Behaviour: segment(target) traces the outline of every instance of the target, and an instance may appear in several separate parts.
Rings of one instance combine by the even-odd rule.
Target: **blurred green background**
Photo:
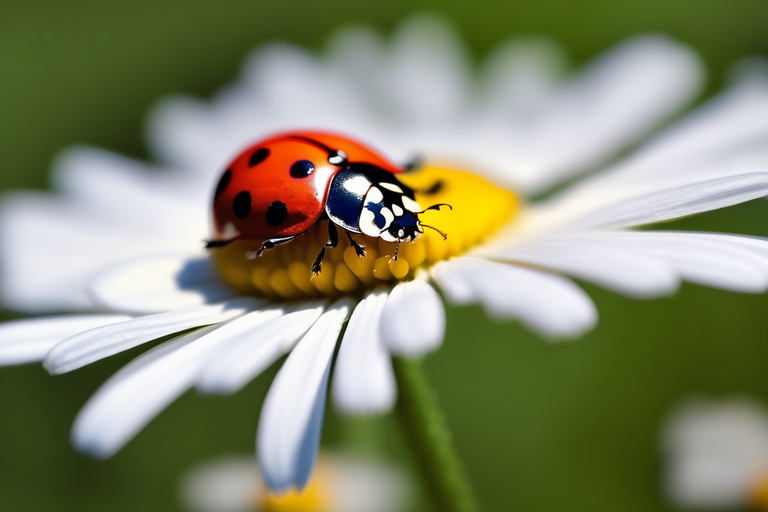
[[[144,159],[143,115],[157,98],[176,91],[206,96],[235,78],[241,60],[255,44],[280,39],[320,51],[332,30],[350,23],[366,23],[388,34],[406,15],[425,10],[443,13],[457,26],[477,63],[500,40],[516,35],[549,34],[565,45],[575,66],[627,36],[649,31],[663,31],[701,51],[710,71],[707,95],[722,87],[727,68],[742,55],[768,54],[768,1],[649,1],[637,2],[378,2],[96,2],[50,1],[0,2],[0,189],[48,187],[48,165],[58,150],[71,144],[91,144]],[[673,406],[691,393],[722,397],[747,394],[768,405],[768,295],[750,296],[684,285],[676,297],[642,303],[584,284],[600,310],[600,325],[581,341],[549,346],[517,324],[492,324],[478,308],[448,308],[448,331],[444,348],[427,359],[427,367],[482,505],[487,510],[566,511],[669,511],[660,490],[659,424]],[[192,392],[177,401],[113,459],[102,463],[72,451],[68,439],[70,425],[80,406],[103,380],[137,354],[123,354],[67,375],[51,378],[37,365],[0,369],[0,510],[172,510],[177,508],[177,479],[189,465],[223,454],[252,452],[259,408],[275,367],[232,398],[204,397]],[[338,417],[330,406],[323,438],[325,445],[386,454],[406,467],[410,463],[394,417],[358,421]],[[763,200],[665,225],[670,228],[728,231],[768,236],[768,201]],[[0,311],[0,320],[21,316]]]

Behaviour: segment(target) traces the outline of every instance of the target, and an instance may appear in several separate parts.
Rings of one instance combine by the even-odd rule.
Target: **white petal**
[[[13,308],[36,313],[57,310],[93,309],[96,305],[87,292],[87,285],[95,276],[118,263],[151,254],[164,253],[193,253],[200,250],[205,233],[189,225],[177,226],[172,231],[165,231],[156,225],[131,222],[117,222],[95,213],[86,207],[50,194],[24,192],[5,196],[0,204],[0,284],[5,302]]]
[[[229,455],[206,461],[198,464],[190,470],[186,471],[183,477],[180,495],[183,510],[191,512],[240,512],[255,508],[253,503],[258,503],[264,496],[264,488],[259,470],[252,455]]]
[[[717,240],[729,245],[734,245],[747,250],[758,256],[761,260],[768,264],[768,238],[764,237],[742,235],[738,235],[722,233],[694,233],[689,234],[709,240]]]
[[[515,38],[497,46],[483,64],[483,76],[482,80],[485,91],[484,106],[490,111],[512,118],[529,116],[544,104],[551,97],[560,81],[565,68],[565,57],[560,46],[551,40],[542,38]]]
[[[75,334],[98,327],[128,320],[131,318],[125,315],[68,315],[60,316],[26,319],[11,321],[0,324],[0,365],[12,365],[43,360],[50,348],[59,342]]]
[[[251,299],[237,299],[216,304],[200,307],[185,308],[181,310],[136,318],[131,320],[86,331],[66,339],[52,348],[45,360],[44,365],[51,374],[58,374],[68,372],[93,362],[156,339],[190,329],[218,323],[233,319],[259,306],[259,302]]]
[[[439,263],[431,269],[431,273],[434,278],[450,303],[461,306],[471,304],[477,302],[475,293],[469,281],[465,279],[463,274],[455,271],[453,265]]]
[[[156,258],[137,261],[118,268],[99,278],[92,287],[92,292],[99,302],[114,310],[142,314],[163,312],[190,306],[201,305],[231,297],[237,294],[221,281],[211,259],[207,257],[170,257]]]
[[[597,323],[597,312],[594,305],[587,295],[570,280],[537,270],[487,261],[476,258],[464,257],[440,263],[434,267],[433,274],[442,288],[447,292],[452,286],[444,287],[444,283],[455,280],[462,282],[464,287],[471,291],[470,301],[481,303],[491,315],[502,318],[516,318],[535,330],[550,338],[574,337],[590,329]],[[452,293],[446,292],[449,301],[453,300]],[[461,301],[467,297],[460,296]]]
[[[168,385],[157,389],[155,380],[142,378],[146,375],[146,368],[152,369],[157,362],[213,331],[217,327],[211,326],[159,345],[140,356],[124,367],[101,386],[80,411],[74,422],[71,434],[72,441],[77,449],[100,458],[109,458],[142,429],[151,419],[165,408],[183,391]],[[174,375],[166,376],[175,383]]]
[[[564,88],[535,120],[517,148],[515,177],[527,191],[539,191],[577,171],[595,165],[626,144],[634,140],[691,100],[701,85],[701,68],[699,60],[689,49],[661,36],[651,35],[635,38],[619,46],[593,63],[575,80]]]
[[[81,450],[103,458],[111,456],[121,448],[161,411],[192,386],[203,365],[221,346],[248,335],[261,324],[282,314],[283,309],[273,308],[247,314],[222,326],[212,326],[161,345],[137,358],[111,377],[88,401],[76,418],[72,433],[74,444]]]
[[[384,42],[377,32],[364,25],[342,27],[331,34],[327,47],[328,64],[334,67],[340,73],[359,84],[361,90],[377,93],[382,86],[381,79],[385,74],[385,70],[383,66],[384,54]]]
[[[332,509],[336,512],[401,512],[408,509],[409,504],[413,504],[412,482],[400,467],[385,463],[381,458],[373,459],[352,455],[334,453],[330,454],[324,453],[321,457],[318,472],[324,469],[322,476],[327,477],[329,493],[335,497]],[[352,488],[356,492],[349,492]]]
[[[533,217],[535,229],[541,229],[541,224],[563,225],[601,209],[647,196],[654,193],[665,194],[681,187],[692,186],[713,180],[746,174],[765,172],[768,167],[768,149],[763,141],[768,140],[768,80],[761,78],[747,81],[732,88],[671,126],[638,151],[612,168],[591,178],[583,180],[535,208]]]
[[[211,193],[205,182],[201,182],[188,175],[161,169],[152,169],[147,164],[96,148],[77,146],[66,149],[60,153],[54,163],[53,180],[55,187],[75,203],[88,209],[104,219],[151,226],[155,229],[174,230],[205,234],[207,226],[207,212],[199,206],[208,202]]]
[[[359,414],[385,412],[391,409],[396,398],[396,386],[390,356],[383,344],[380,332],[381,315],[388,296],[386,291],[374,291],[358,304],[351,317],[337,355],[332,384],[334,402],[341,411]]]
[[[213,128],[218,128],[209,112],[207,104],[196,98],[178,95],[162,99],[149,111],[147,127],[148,134],[147,141],[153,153],[161,161],[166,162],[176,167],[190,170],[199,174],[208,173],[213,181],[213,169],[222,169],[226,159],[233,156],[226,148],[222,148],[217,138],[210,138],[209,131]]]
[[[733,205],[768,195],[768,172],[762,172],[725,177],[660,191],[612,204],[573,221],[572,226],[576,228],[603,227],[613,228],[635,226],[677,218]]]
[[[625,172],[645,172],[646,170],[666,168],[671,162],[694,161],[704,162],[731,153],[739,153],[746,143],[764,141],[768,135],[768,79],[764,76],[743,80],[692,112],[676,123],[656,136],[622,166]]]
[[[584,238],[577,235],[564,234],[550,236],[523,242],[511,242],[506,245],[492,245],[481,247],[470,254],[475,256],[536,265],[568,274],[573,276],[637,298],[651,298],[674,293],[678,289],[679,280],[677,275],[670,266],[657,258],[622,249],[608,240],[597,238]]]
[[[278,492],[293,488],[303,489],[309,478],[317,456],[331,360],[342,325],[349,313],[353,303],[348,299],[341,299],[322,315],[289,355],[269,389],[261,410],[257,438],[257,456],[268,486]]]
[[[745,293],[760,293],[768,289],[768,244],[764,239],[702,233],[647,231],[641,232],[627,231],[586,233],[578,235],[588,242],[607,243],[624,251],[630,251],[638,255],[656,258],[672,268],[684,280],[707,286]]]
[[[297,126],[314,127],[354,134],[364,140],[377,140],[369,137],[377,133],[377,128],[366,115],[370,109],[355,81],[304,50],[285,45],[271,45],[257,49],[244,65],[242,89],[236,91],[228,97],[222,95],[217,113],[226,117],[225,136],[230,138],[249,131],[252,135],[264,135],[281,130],[295,130]]]
[[[665,426],[663,441],[666,458],[665,484],[670,497],[680,505],[699,508],[742,508],[754,491],[759,479],[768,472],[768,416],[760,405],[744,399],[734,399],[717,403],[699,399],[685,404],[674,413]]]
[[[202,393],[230,394],[238,391],[281,356],[291,350],[299,338],[314,324],[325,309],[324,305],[309,303],[294,311],[266,323],[250,336],[242,337],[214,355],[205,366],[197,381],[197,387]]]
[[[428,284],[421,279],[397,285],[390,294],[381,316],[381,333],[384,344],[392,354],[409,357],[418,357],[435,350],[442,344],[445,331],[446,319],[443,304],[437,292]]]
[[[337,68],[320,61],[307,51],[283,44],[273,44],[257,48],[246,60],[240,81],[221,90],[209,105],[189,98],[173,98],[162,102],[151,117],[150,129],[158,152],[166,159],[192,169],[202,175],[211,173],[211,169],[223,170],[226,163],[248,144],[280,131],[294,130],[298,127],[314,127],[354,134],[364,140],[379,141],[380,125],[374,122],[366,115],[370,109],[358,84]]]
[[[468,82],[469,70],[464,48],[452,27],[441,17],[423,15],[413,17],[402,23],[393,37],[388,74],[388,91],[397,114],[412,122],[437,122],[454,117],[465,108],[469,95],[469,86]]]

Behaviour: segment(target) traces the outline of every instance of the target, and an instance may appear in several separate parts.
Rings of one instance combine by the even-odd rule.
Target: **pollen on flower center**
[[[253,257],[263,240],[238,240],[227,246],[212,251],[218,270],[225,281],[242,292],[271,298],[296,299],[358,293],[382,283],[411,279],[418,269],[461,254],[493,233],[512,218],[519,206],[519,196],[496,186],[473,174],[461,171],[429,166],[417,172],[398,175],[398,179],[413,189],[425,191],[416,195],[417,202],[424,207],[439,203],[449,203],[453,209],[430,210],[420,215],[421,223],[435,227],[449,235],[445,241],[437,231],[425,228],[423,235],[411,243],[401,243],[397,261],[393,260],[396,244],[364,235],[352,235],[355,240],[365,246],[367,255],[359,258],[344,232],[340,230],[338,247],[327,250],[320,274],[313,276],[310,267],[328,238],[328,221],[317,222],[307,233],[288,243],[264,252],[261,257]]]

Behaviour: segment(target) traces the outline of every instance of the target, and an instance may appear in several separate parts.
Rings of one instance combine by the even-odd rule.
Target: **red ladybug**
[[[222,247],[238,239],[265,239],[256,254],[260,256],[265,250],[284,244],[305,233],[319,220],[329,220],[329,239],[312,266],[312,273],[319,273],[326,248],[336,247],[338,240],[337,226],[345,231],[358,256],[365,256],[365,247],[352,239],[351,234],[363,234],[396,243],[395,259],[401,242],[409,242],[419,237],[427,226],[419,222],[419,214],[424,212],[415,199],[415,192],[396,178],[406,170],[393,164],[366,146],[349,138],[323,132],[298,131],[281,134],[254,144],[234,159],[221,176],[214,197],[213,212],[215,231],[222,239],[207,241],[206,248]],[[442,203],[426,209],[439,209]]]

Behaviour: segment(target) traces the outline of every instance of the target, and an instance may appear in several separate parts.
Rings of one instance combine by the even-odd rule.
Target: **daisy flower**
[[[562,50],[546,39],[513,40],[499,46],[473,75],[460,40],[439,18],[419,17],[406,21],[388,42],[363,27],[338,31],[321,57],[281,43],[259,48],[246,60],[240,79],[207,101],[180,96],[162,101],[150,114],[149,143],[162,169],[93,148],[73,148],[63,153],[53,166],[56,194],[14,193],[4,199],[0,213],[2,291],[7,305],[28,312],[89,310],[96,313],[19,320],[0,326],[0,361],[7,364],[41,360],[52,374],[64,373],[153,340],[167,339],[122,368],[97,391],[76,418],[72,436],[75,446],[99,457],[110,457],[171,402],[191,387],[207,393],[232,394],[288,352],[264,402],[257,432],[257,454],[267,485],[278,492],[306,485],[316,458],[329,382],[335,405],[347,413],[381,413],[393,408],[400,384],[414,377],[398,356],[417,358],[441,346],[446,317],[440,294],[452,304],[480,303],[492,316],[518,320],[550,340],[574,338],[597,324],[597,308],[568,275],[641,299],[673,294],[681,280],[739,292],[762,293],[768,286],[768,240],[728,234],[636,230],[632,228],[737,204],[768,195],[768,75],[761,61],[745,62],[727,90],[649,139],[648,134],[693,100],[702,82],[702,66],[692,50],[659,34],[636,37],[601,55],[574,76],[564,77]],[[208,226],[209,204],[222,170],[242,148],[280,131],[314,129],[354,135],[396,162],[423,161],[420,171],[403,176],[404,183],[421,191],[420,204],[450,203],[454,211],[428,211],[423,220],[450,234],[447,240],[430,230],[392,259],[395,244],[366,239],[369,255],[359,259],[343,237],[338,248],[329,250],[321,273],[312,280],[309,265],[326,239],[323,226],[251,260],[247,242],[206,254],[200,241],[212,238]],[[598,166],[601,170],[537,202],[531,198]],[[607,163],[642,137],[645,142],[616,163]],[[331,376],[331,361],[346,323]]]
[[[182,479],[180,493],[184,508],[192,512],[242,512],[246,511],[323,512],[392,512],[404,510],[412,500],[408,481],[403,474],[396,469],[380,462],[347,454],[321,452],[316,470],[306,488],[300,493],[293,491],[284,495],[276,495],[264,486],[261,473],[252,456],[228,456],[205,462],[189,470]]]
[[[664,481],[669,499],[682,506],[709,508],[753,507],[760,510],[768,510],[768,414],[763,407],[753,401],[744,399],[732,399],[719,402],[703,400],[691,401],[679,407],[670,415],[663,430],[663,449],[666,464]]]

